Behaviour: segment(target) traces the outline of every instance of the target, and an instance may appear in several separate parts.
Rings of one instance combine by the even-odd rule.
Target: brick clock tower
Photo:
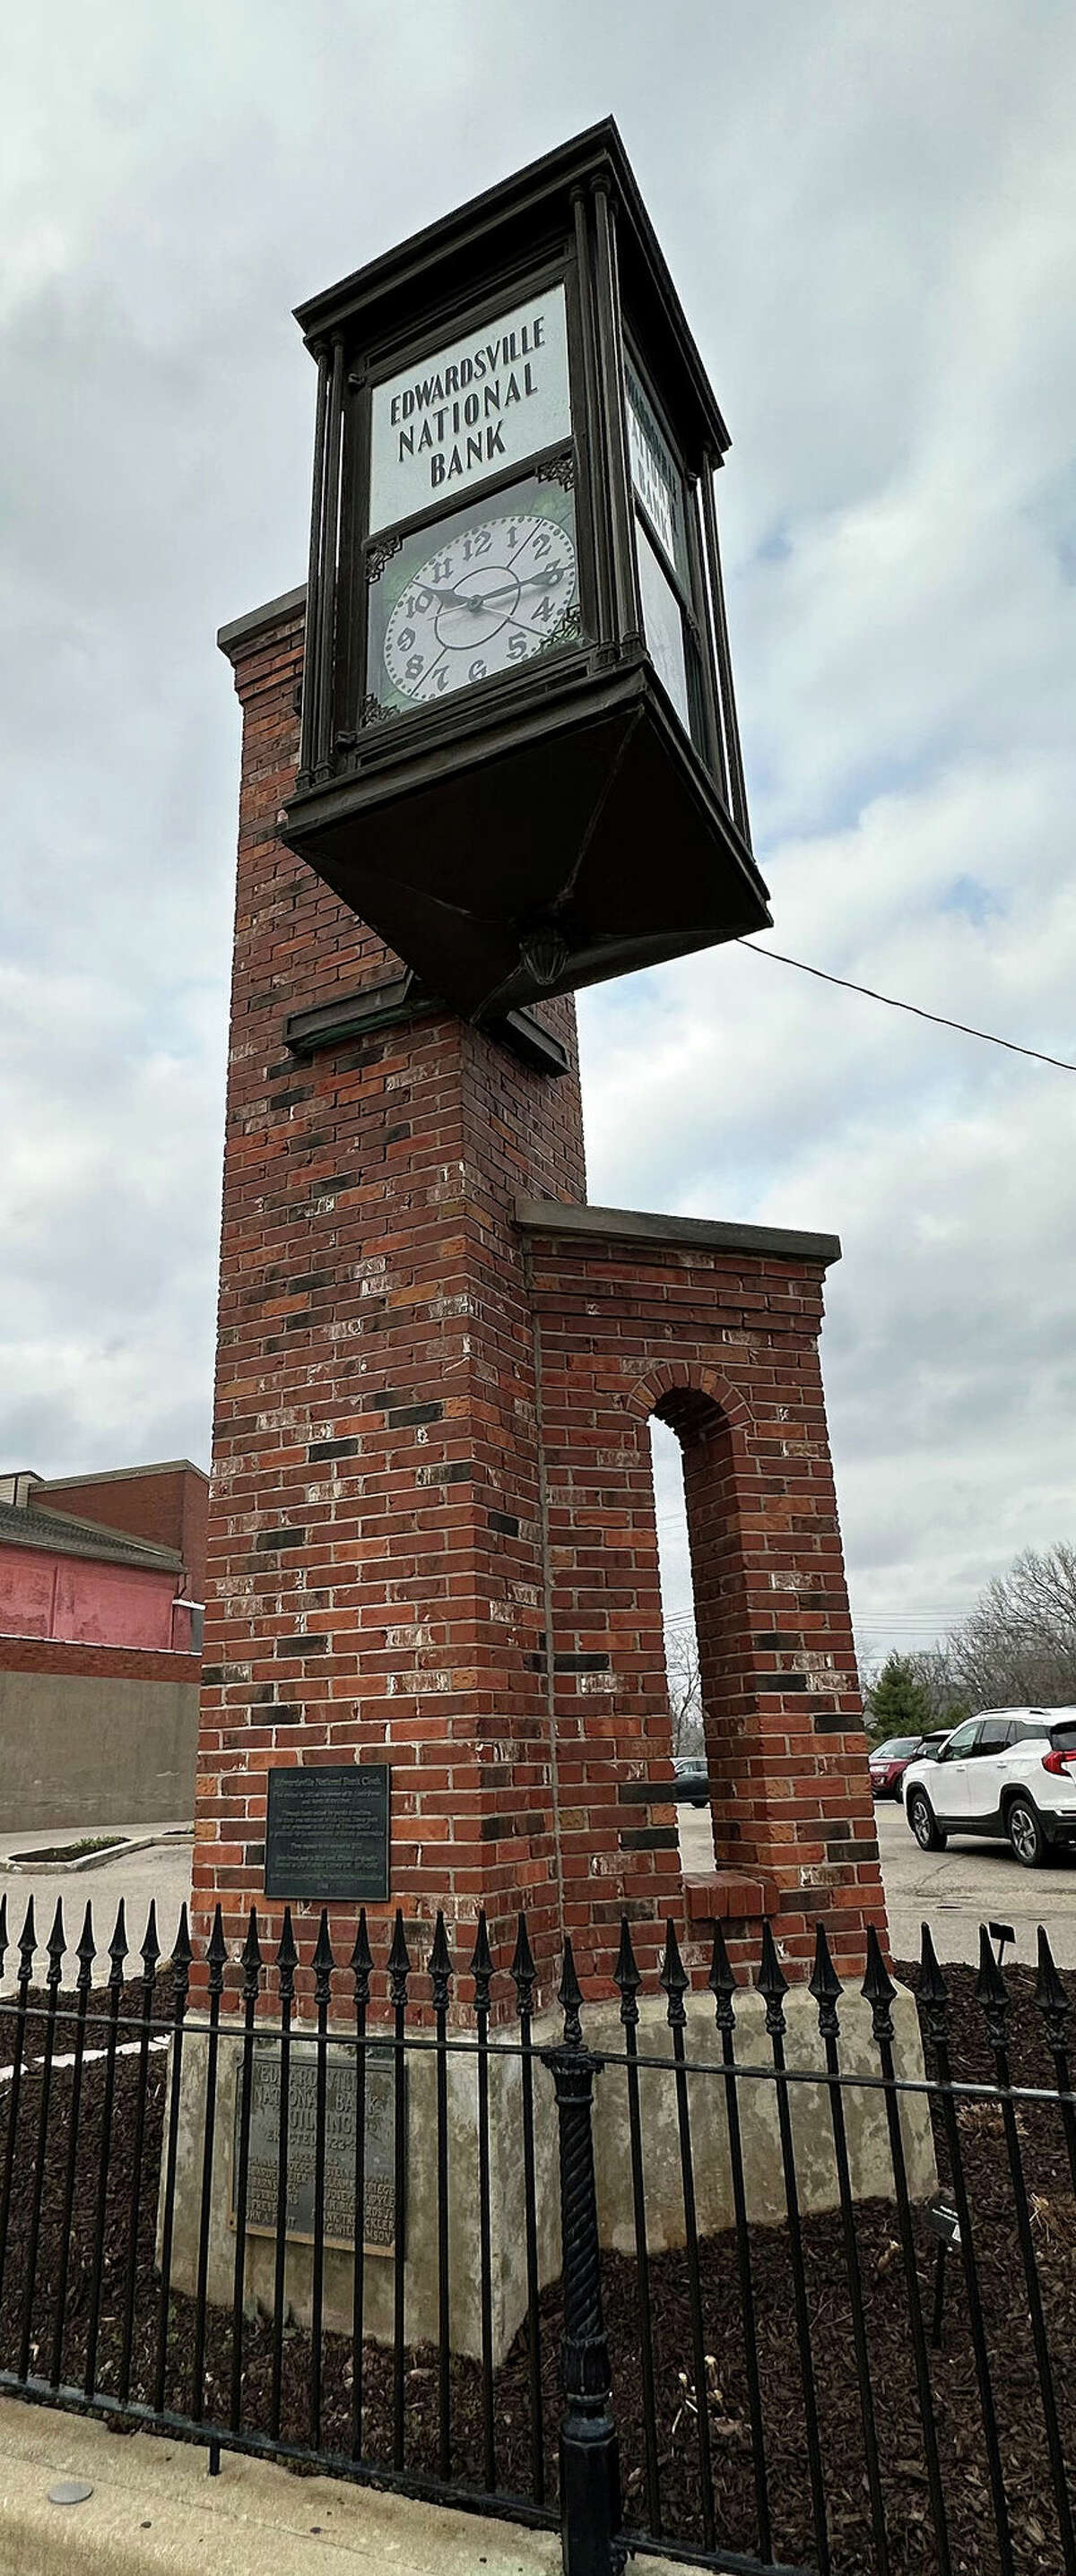
[[[790,1974],[805,1975],[821,1918],[842,1972],[861,1964],[867,1926],[884,1918],[818,1359],[829,1237],[591,1207],[586,1199],[573,988],[740,932],[769,918],[748,842],[711,484],[727,438],[614,128],[603,125],[302,310],[320,382],[308,584],[223,630],[244,720],[207,1612],[194,1859],[197,1930],[219,1900],[233,1953],[253,1902],[272,1931],[287,1898],[305,1961],[327,1896],[335,1954],[346,1957],[363,1893],[370,1922],[487,1919],[495,1964],[506,1966],[523,1906],[546,1998],[568,1933],[584,1983],[605,1987],[623,1912],[649,1970],[671,1913],[698,1969],[714,1918],[745,1960],[770,1916]],[[655,1412],[682,1440],[717,1867],[684,1883],[676,1829],[649,1432]],[[310,1856],[338,1794],[343,1837],[362,1807],[366,1878]]]

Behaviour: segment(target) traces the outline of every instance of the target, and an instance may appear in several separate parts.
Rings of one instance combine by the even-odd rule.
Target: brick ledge
[[[688,1922],[709,1922],[731,1918],[761,1918],[774,1915],[777,1908],[777,1883],[766,1874],[729,1869],[719,1869],[704,1875],[684,1878]]]

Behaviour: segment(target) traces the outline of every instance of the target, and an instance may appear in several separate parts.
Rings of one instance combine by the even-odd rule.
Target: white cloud
[[[56,1470],[207,1447],[238,725],[214,627],[302,577],[313,382],[290,305],[611,107],[616,113],[736,442],[720,490],[748,777],[779,949],[1072,1056],[1072,679],[1076,609],[1076,218],[1071,181],[1076,22],[1062,0],[915,0],[899,13],[773,0],[763,12],[673,0],[657,28],[645,0],[547,0],[539,38],[522,0],[416,0],[408,9],[190,0],[163,12],[116,0],[102,19],[61,0],[45,20],[26,13],[5,37],[5,271],[0,287],[5,862],[0,900],[0,1184],[5,1212],[2,1457]],[[1072,1083],[746,956],[721,953],[584,997],[591,1190],[600,1199],[837,1228],[844,1238],[824,1350],[853,1595],[865,1621],[962,1602],[1017,1546],[1072,1532]]]

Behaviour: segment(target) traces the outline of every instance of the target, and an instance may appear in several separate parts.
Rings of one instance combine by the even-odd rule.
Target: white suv
[[[943,1850],[951,1833],[1007,1838],[1018,1860],[1027,1868],[1042,1865],[1051,1846],[1076,1845],[1076,1708],[992,1710],[964,1721],[950,1734],[934,1759],[917,1758],[907,1767],[902,1785],[906,1818],[923,1850]]]

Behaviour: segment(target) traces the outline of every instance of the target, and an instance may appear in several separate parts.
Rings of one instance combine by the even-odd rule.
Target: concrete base
[[[492,2039],[489,2088],[494,2359],[503,2359],[526,2313],[526,2287],[520,2061],[504,2033]],[[437,2339],[435,2059],[431,2048],[408,2051],[408,2180],[406,2218],[406,2334],[412,2343]],[[465,2355],[480,2355],[480,2318],[476,2059],[449,2055],[448,2096],[452,2347]],[[698,2227],[709,2235],[732,2225],[733,2205],[723,2085],[715,2076],[721,2052],[709,1996],[688,1997],[687,2057],[707,2070],[688,2076]],[[684,2229],[675,2087],[664,2065],[639,2072],[648,2246],[655,2253],[684,2243]],[[634,2249],[626,2080],[623,2066],[607,2063],[595,2084],[595,2156],[602,2244],[630,2255]],[[174,2286],[192,2292],[196,2273],[205,2087],[205,2038],[191,2029],[184,2052],[173,2261]],[[220,2042],[208,2294],[215,2304],[232,2304],[235,2237],[230,2220],[235,2086],[242,2048],[232,2027]],[[774,2083],[765,2076],[738,2084],[748,2214],[753,2223],[782,2224],[786,2216]],[[828,2094],[824,2086],[797,2084],[790,2088],[800,2207],[805,2215],[833,2208],[838,2198]],[[560,2273],[558,2154],[552,2079],[534,2065],[536,2185],[540,2279],[543,2285]],[[858,2199],[893,2197],[893,2182],[882,2094],[849,2086],[844,2095],[853,2189]],[[901,2118],[911,2197],[923,2200],[937,2187],[927,2098],[903,2096]],[[814,2071],[825,2065],[814,2003],[805,1989],[792,1989],[785,2001],[788,2067]],[[391,2256],[365,2256],[366,2331],[377,2341],[392,2341],[394,2265]],[[841,2068],[848,2077],[878,2073],[868,2011],[859,1997],[842,2004]],[[325,2255],[324,2314],[327,2329],[351,2332],[353,2256],[331,2247]],[[742,2067],[772,2067],[761,1996],[744,1993],[737,2012],[737,2058]],[[271,2237],[251,2235],[247,2245],[246,2292],[250,2310],[272,2312],[274,2247]],[[914,1998],[901,1989],[894,2006],[897,2073],[922,2078],[923,2066]],[[291,2243],[285,2273],[289,2314],[304,2324],[310,2318],[312,2257],[308,2244]],[[641,2004],[639,2053],[668,2060],[673,2052],[662,1999]],[[588,2008],[585,2035],[594,2052],[621,2052],[623,2035],[615,2003]],[[559,2016],[534,2024],[536,2046],[559,2039]]]
[[[521,2060],[493,2041],[490,2054],[490,2190],[493,2338],[497,2358],[507,2352],[526,2309]],[[477,2058],[447,2054],[451,2330],[453,2350],[476,2357],[481,2353],[479,2242]],[[436,2062],[432,2046],[407,2052],[406,2333],[411,2342],[437,2339],[437,2276]],[[191,2029],[184,2044],[172,2274],[175,2287],[192,2292],[196,2282],[207,2047],[201,2033]],[[236,2239],[230,2217],[233,2194],[234,2105],[242,2054],[241,2041],[232,2027],[221,2038],[218,2065],[213,2205],[209,2249],[209,2297],[216,2305],[232,2304]],[[551,2079],[540,2065],[535,2068],[536,2191],[539,2263],[543,2285],[560,2272],[558,2148]],[[388,2345],[393,2339],[394,2258],[381,2252],[365,2256],[365,2322],[368,2335]],[[327,2329],[351,2333],[354,2261],[351,2252],[328,2247],[324,2267],[324,2316]],[[275,2237],[252,2233],[247,2239],[246,2288],[250,2309],[273,2313]],[[311,2314],[312,2248],[292,2240],[287,2255],[286,2290],[289,2314],[307,2324]],[[315,2054],[308,2027],[293,2029],[293,2056]]]
[[[783,2224],[787,2215],[772,2064],[763,1998],[751,1991],[736,2000],[736,2056],[739,2067],[769,2070],[757,2079],[742,2078],[737,2089],[748,2217],[753,2224]],[[688,2076],[688,2093],[698,2228],[702,2235],[719,2233],[734,2223],[724,2084],[710,2070],[721,2066],[720,2041],[709,1996],[687,1996],[686,2058],[708,2071]],[[648,2246],[652,2253],[683,2245],[685,2241],[675,2083],[663,2068],[642,2068],[639,2078]],[[635,2248],[625,2072],[611,2066],[597,2079],[594,2133],[602,2244],[630,2255]],[[804,2216],[837,2207],[838,2193],[828,2087],[797,2082],[789,2087],[799,2204]],[[858,2200],[893,2197],[893,2179],[883,2095],[848,2083],[843,2094],[853,2195]],[[930,2118],[925,2094],[901,2099],[901,2126],[912,2202],[928,2197],[938,2187]],[[825,2068],[815,2003],[800,1986],[785,1996],[786,2064],[795,2073]],[[840,2062],[844,2077],[878,2076],[879,2068],[869,2009],[857,1995],[842,2000]],[[901,1988],[893,2005],[896,2073],[922,2080],[924,2067],[914,1996]],[[639,2054],[672,2060],[672,2045],[662,2000],[640,2002]],[[586,2031],[593,2050],[621,2048],[623,2037],[615,2005],[590,2012]]]

